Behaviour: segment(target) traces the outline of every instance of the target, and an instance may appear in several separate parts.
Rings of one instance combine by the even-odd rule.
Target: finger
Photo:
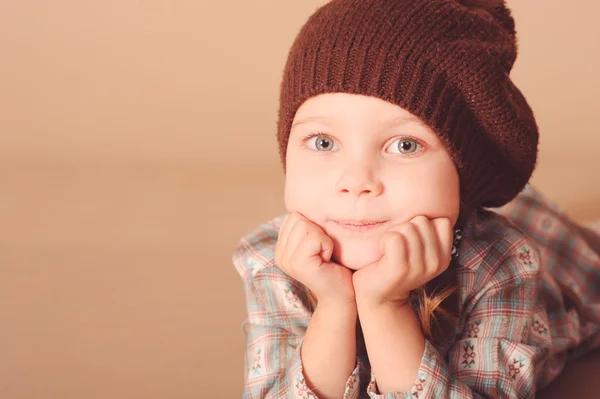
[[[307,224],[307,229],[309,233],[315,232],[317,238],[321,243],[321,250],[319,253],[322,258],[324,262],[330,262],[333,252],[334,245],[333,241],[325,232],[320,226],[314,223],[300,213],[299,214],[300,218],[304,220]]]
[[[289,219],[290,214],[288,212],[283,219],[278,232],[278,237],[276,245],[275,254],[275,258],[276,264],[280,264],[281,263],[281,259],[282,249],[284,246],[284,241],[286,240],[286,236],[284,233],[286,230],[287,223]]]
[[[332,256],[334,244],[332,239],[317,225],[309,221],[308,220],[307,227],[307,233],[304,240],[316,240],[319,245],[318,252],[311,253],[306,255],[312,256],[315,255],[320,257],[323,262],[330,262]]]
[[[291,231],[294,227],[297,222],[302,219],[301,215],[296,212],[292,212],[287,214],[285,219],[280,229],[280,238],[278,239],[279,249],[279,262],[283,262],[283,258],[282,256],[288,244],[289,239],[289,235]]]
[[[333,241],[329,236],[322,231],[321,232],[320,238],[321,246],[321,251],[320,255],[323,261],[328,263],[331,262],[331,258],[333,253],[334,246]]]
[[[422,270],[423,260],[424,246],[417,227],[412,222],[407,222],[400,229],[406,243],[406,249],[408,261],[405,267],[407,267],[415,272],[417,271],[415,268]]]
[[[285,267],[289,267],[291,256],[293,255],[300,243],[306,236],[308,232],[307,225],[306,221],[302,219],[298,218],[295,222],[287,236],[287,239],[283,248],[282,261]]]
[[[432,222],[426,216],[419,216],[410,221],[412,222],[415,226],[421,238],[423,253],[423,261],[428,273],[431,273],[441,266],[439,265],[443,259],[443,255],[441,251],[441,247],[438,236]]]
[[[324,261],[321,256],[321,252],[323,251],[323,243],[319,236],[318,232],[314,230],[308,231],[304,238],[295,249],[291,256],[291,262],[295,264],[299,264],[299,262],[304,262],[303,267],[305,270],[313,267],[319,267]]]
[[[287,214],[284,219],[280,228],[279,233],[276,249],[276,263],[280,266],[283,262],[283,254],[285,250],[289,237],[289,233],[298,219],[298,215],[292,212]]]
[[[445,262],[449,265],[451,256],[453,241],[453,228],[451,223],[448,218],[437,218],[432,221],[433,226],[439,241],[441,253]]]
[[[408,263],[407,243],[406,243],[404,234],[396,231],[385,232],[382,238],[382,253],[383,255],[379,263],[380,267],[394,273],[396,272],[398,267],[406,267]]]

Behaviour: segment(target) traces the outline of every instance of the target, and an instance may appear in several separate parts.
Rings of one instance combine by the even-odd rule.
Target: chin
[[[333,261],[352,270],[358,270],[379,260],[381,256],[380,254],[378,241],[372,242],[355,243],[343,243],[338,245],[334,245],[333,257]]]

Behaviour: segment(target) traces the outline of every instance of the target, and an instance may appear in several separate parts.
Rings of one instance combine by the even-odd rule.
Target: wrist
[[[340,315],[351,315],[357,316],[357,305],[355,301],[334,299],[326,298],[328,299],[319,300],[317,305],[317,309],[321,309],[323,311],[334,313]]]
[[[357,304],[357,308],[360,309],[372,311],[374,310],[381,311],[395,311],[401,309],[410,308],[409,298],[407,296],[399,299],[389,300],[374,299],[362,298],[358,297],[356,302]]]

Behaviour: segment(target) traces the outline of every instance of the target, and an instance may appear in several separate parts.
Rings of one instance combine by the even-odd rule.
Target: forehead
[[[410,134],[414,134],[429,141],[438,142],[439,138],[435,132],[421,120],[408,111],[399,106],[375,97],[354,94],[340,93],[328,93],[309,98],[299,107],[292,124],[292,132],[298,127],[317,124],[326,126],[337,131],[358,130],[356,131],[369,130],[386,131],[394,132],[400,127],[410,127]]]
[[[360,117],[364,118],[369,116],[381,118],[401,118],[419,120],[409,112],[398,106],[375,97],[354,94],[342,93],[328,93],[309,98],[300,106],[295,116],[295,120],[301,119],[312,118],[316,116],[320,116],[332,119],[341,119],[356,118]]]

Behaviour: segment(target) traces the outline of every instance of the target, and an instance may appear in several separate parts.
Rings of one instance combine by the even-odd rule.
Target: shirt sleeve
[[[252,255],[252,247],[243,252],[237,252],[233,258],[236,268],[243,278],[247,312],[248,316],[243,325],[246,341],[246,349],[244,370],[245,375],[243,399],[275,398],[318,399],[318,395],[309,389],[305,381],[300,353],[304,335],[310,318],[308,312],[299,299],[298,294],[298,285],[291,283],[285,274],[279,269],[271,264],[265,267],[264,260],[270,257]],[[357,357],[357,365],[347,380],[343,399],[357,399],[360,385],[359,375],[360,359]]]
[[[533,246],[523,242],[495,269],[494,274],[474,298],[460,339],[455,342],[444,359],[433,344],[427,340],[419,371],[415,383],[409,392],[378,393],[375,377],[372,373],[368,389],[369,396],[374,399],[417,398],[534,398],[536,390],[536,374],[550,352],[551,341],[546,312],[540,294],[539,257]]]

